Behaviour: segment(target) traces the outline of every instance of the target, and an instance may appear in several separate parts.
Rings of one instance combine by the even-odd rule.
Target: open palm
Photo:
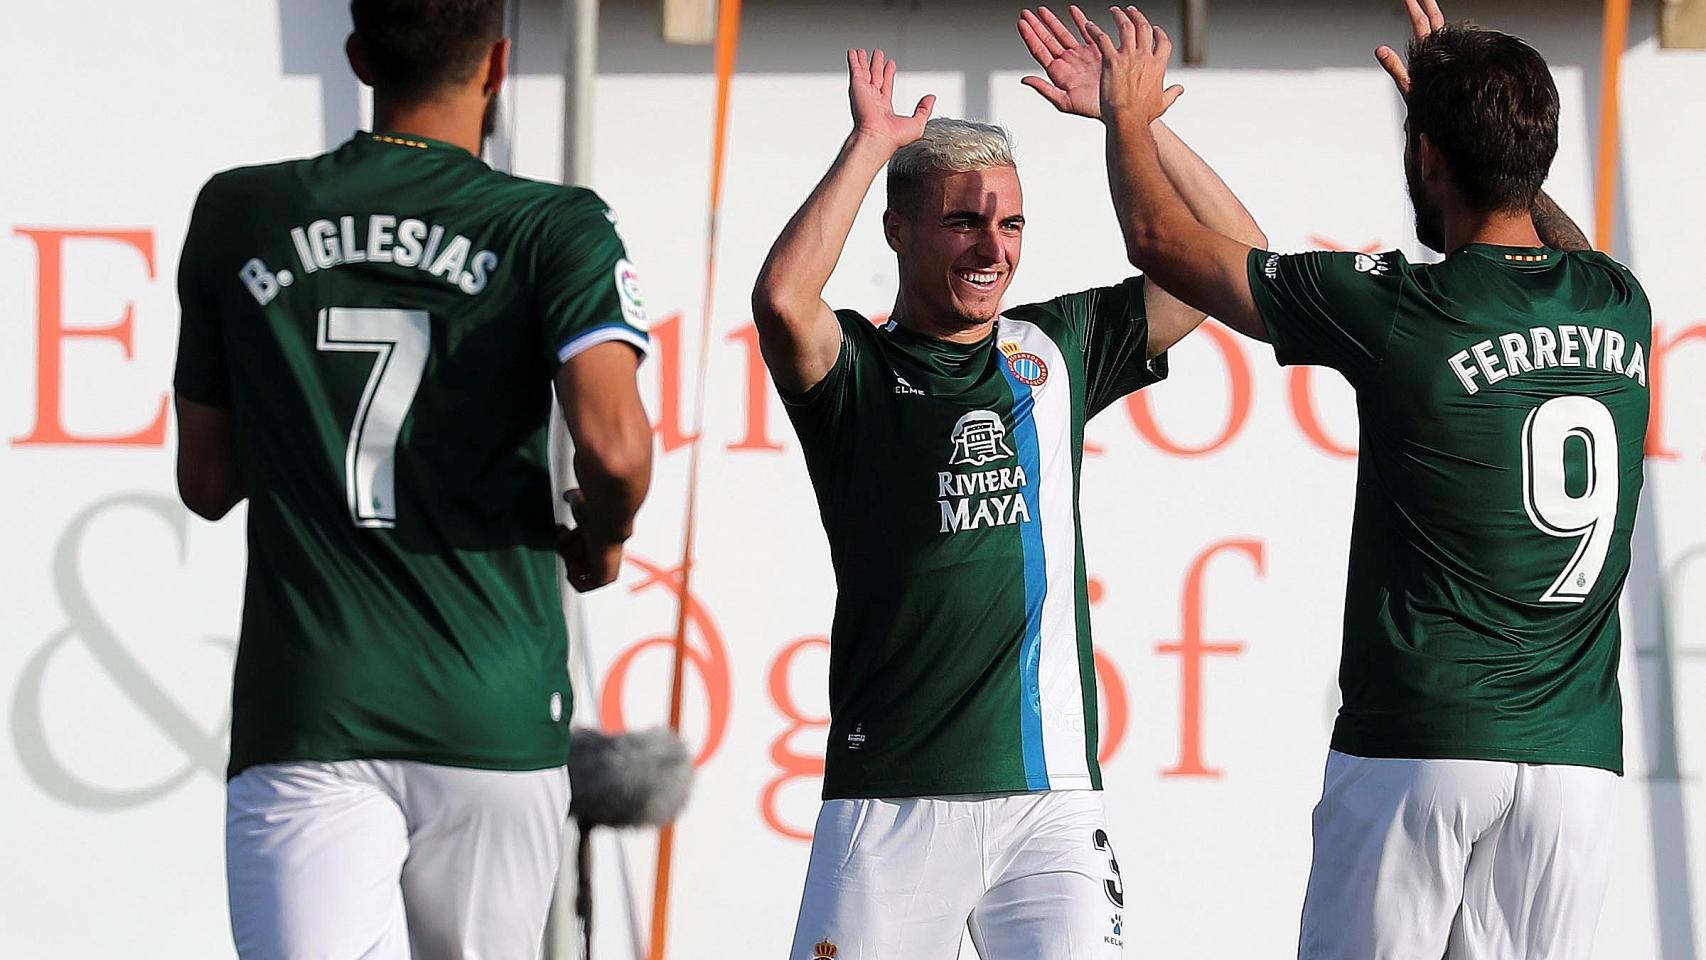
[[[900,115],[893,111],[893,85],[897,70],[895,61],[886,59],[882,50],[878,49],[868,53],[863,50],[848,50],[848,61],[850,77],[849,96],[856,134],[871,137],[895,150],[917,139],[923,134],[935,100],[933,94],[923,97],[911,115]]]
[[[1067,9],[1080,30],[1076,37],[1058,17],[1046,7],[1040,7],[1037,12],[1022,10],[1018,28],[1027,48],[1047,76],[1026,76],[1021,82],[1034,89],[1061,112],[1092,118],[1100,117],[1100,84],[1102,64],[1099,50],[1089,39],[1085,26],[1087,18],[1075,4]]]

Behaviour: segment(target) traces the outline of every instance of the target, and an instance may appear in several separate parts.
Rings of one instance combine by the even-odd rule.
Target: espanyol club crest
[[[1009,341],[999,345],[1006,358],[1009,369],[1014,377],[1028,386],[1037,387],[1045,383],[1048,377],[1048,369],[1042,359],[1033,353],[1022,351],[1017,343]]]

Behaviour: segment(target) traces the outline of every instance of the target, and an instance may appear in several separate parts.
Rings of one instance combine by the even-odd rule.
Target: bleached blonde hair
[[[960,119],[939,118],[928,121],[921,137],[898,150],[889,161],[886,182],[889,209],[905,209],[925,177],[940,173],[961,173],[990,168],[1015,165],[1010,134],[1001,126]]]

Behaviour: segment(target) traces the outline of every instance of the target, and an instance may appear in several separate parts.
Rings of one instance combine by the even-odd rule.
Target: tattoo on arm
[[[1536,197],[1531,212],[1536,231],[1545,246],[1569,252],[1591,251],[1593,246],[1581,229],[1543,190]]]

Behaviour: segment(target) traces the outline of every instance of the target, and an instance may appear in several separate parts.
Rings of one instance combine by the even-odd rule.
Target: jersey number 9
[[[1557,538],[1580,538],[1572,558],[1538,600],[1544,603],[1582,603],[1602,573],[1615,526],[1619,500],[1619,466],[1615,423],[1609,410],[1599,400],[1583,396],[1564,396],[1550,399],[1530,412],[1524,424],[1522,436],[1524,506],[1531,522],[1544,533]],[[1565,468],[1572,456],[1572,440],[1579,449],[1575,457],[1586,456],[1585,483],[1578,494],[1571,494]]]

